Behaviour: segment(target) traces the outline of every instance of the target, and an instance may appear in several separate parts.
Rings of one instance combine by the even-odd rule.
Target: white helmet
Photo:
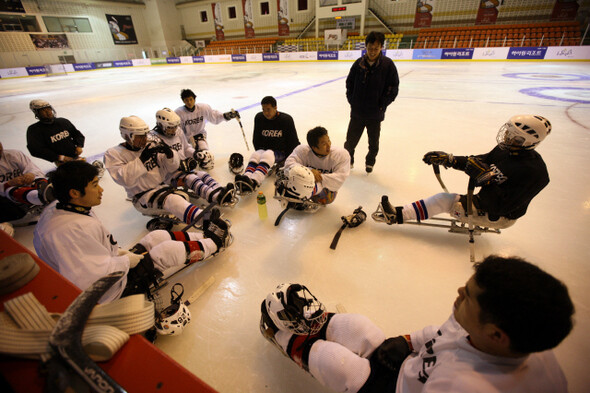
[[[31,100],[29,106],[31,110],[39,120],[44,120],[39,117],[39,111],[42,109],[47,108],[51,108],[54,117],[56,114],[56,112],[49,102],[40,99]]]
[[[202,169],[208,170],[214,168],[214,158],[212,154],[209,150],[203,150],[196,153],[196,159]]]
[[[271,293],[265,298],[265,304],[268,314],[276,326],[281,330],[300,335],[313,335],[318,333],[326,322],[328,315],[323,304],[317,300],[305,286],[298,284],[293,284],[288,283],[281,284]]]
[[[148,126],[145,121],[138,117],[134,115],[127,117],[123,117],[120,121],[119,127],[121,135],[129,144],[133,145],[133,140],[136,135],[142,136],[147,135],[150,130]]]
[[[168,108],[164,108],[157,111],[156,114],[156,122],[160,129],[157,131],[169,136],[175,136],[177,127],[180,125],[180,118],[175,112]]]
[[[155,322],[155,326],[158,333],[164,335],[177,335],[183,332],[185,326],[191,321],[191,315],[188,308],[181,299],[184,292],[183,284],[176,283],[171,290],[171,304],[158,315]],[[175,288],[180,287],[180,294]]]
[[[517,115],[510,118],[499,130],[497,136],[497,142],[500,148],[507,150],[533,150],[551,131],[552,127],[550,122],[545,118],[541,116],[527,115]]]
[[[286,188],[291,192],[289,193],[302,200],[310,199],[315,187],[315,178],[311,170],[307,167],[300,165],[292,166],[288,171]]]

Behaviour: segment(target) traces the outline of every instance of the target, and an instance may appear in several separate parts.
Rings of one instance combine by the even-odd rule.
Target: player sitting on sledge
[[[476,181],[476,186],[481,186],[481,190],[473,198],[473,215],[471,223],[476,226],[502,229],[513,225],[518,218],[524,215],[530,202],[549,182],[549,178],[545,163],[539,153],[534,150],[546,137],[551,131],[551,124],[545,117],[529,115],[518,115],[510,118],[500,129],[497,135],[497,146],[487,154],[475,156],[454,156],[445,152],[435,151],[426,153],[422,161],[430,165],[441,165],[447,168],[451,167],[465,172]],[[453,193],[440,193],[403,206],[393,207],[385,194],[373,218],[377,221],[384,221],[389,224],[401,224],[410,220],[422,221],[439,214],[446,212],[461,222],[466,222],[467,196]]]
[[[275,98],[271,96],[266,96],[261,101],[262,111],[256,114],[254,121],[253,144],[255,151],[249,159],[245,173],[236,175],[235,180],[236,186],[242,193],[247,194],[252,192],[260,186],[262,182],[269,174],[273,166],[282,167],[284,161],[300,143],[292,117],[286,113],[277,111],[277,102]]]
[[[192,90],[184,88],[181,92],[181,99],[185,105],[177,108],[175,112],[181,119],[180,127],[189,142],[196,150],[202,154],[203,159],[199,161],[199,166],[206,171],[214,168],[214,158],[209,148],[207,140],[207,131],[205,127],[208,122],[218,124],[225,120],[226,121],[239,117],[239,113],[233,110],[223,113],[211,108],[208,104],[195,102],[196,96]]]
[[[164,210],[170,213],[187,224],[191,224],[201,211],[196,205],[189,203],[189,197],[186,192],[163,183],[169,174],[177,171],[180,165],[180,157],[169,146],[161,142],[148,142],[148,134],[150,130],[145,121],[135,115],[121,118],[120,125],[120,132],[125,142],[111,148],[106,151],[104,158],[106,168],[115,182],[125,188],[128,198],[132,199],[134,207],[141,212],[147,212]],[[220,214],[218,208],[213,208],[211,213],[218,218]]]
[[[130,250],[120,248],[113,236],[102,224],[91,208],[101,204],[103,189],[99,186],[98,169],[94,166],[82,161],[71,161],[63,164],[49,174],[58,202],[50,205],[43,212],[34,232],[34,246],[39,257],[83,291],[101,277],[116,271],[124,271],[128,273],[102,297],[101,302],[109,302],[122,296],[147,292],[151,283],[161,276],[163,271],[169,268],[197,262],[214,255],[228,246],[231,239],[227,223],[221,219],[205,220],[203,224],[204,232],[173,232],[158,230],[149,233],[136,245]]]
[[[335,314],[326,312],[325,308],[304,286],[297,284],[282,284],[262,302],[261,329],[263,336],[325,386],[337,392],[381,393],[464,392],[512,392],[565,393],[568,389],[566,379],[552,351],[572,330],[574,307],[564,284],[532,264],[518,258],[505,258],[491,255],[475,265],[475,272],[463,287],[459,288],[450,318],[440,326],[430,326],[412,333],[386,339],[385,333],[366,317],[358,314]]]
[[[237,198],[235,198],[235,188],[233,183],[228,183],[224,188],[212,177],[206,171],[194,171],[198,166],[198,162],[204,159],[203,153],[195,150],[187,141],[185,136],[179,128],[180,118],[175,112],[168,108],[164,108],[156,112],[156,126],[150,135],[154,141],[161,141],[171,148],[179,156],[180,162],[180,166],[175,170],[168,172],[165,177],[164,182],[174,187],[186,187],[192,189],[196,194],[209,202],[215,201],[218,205],[233,206],[237,203]]]
[[[298,145],[285,161],[284,174],[277,177],[275,198],[281,199],[283,204],[290,203],[297,205],[326,205],[333,202],[340,188],[350,173],[350,156],[347,151],[340,147],[333,148],[326,129],[322,127],[316,127],[307,132],[307,139],[308,145]]]

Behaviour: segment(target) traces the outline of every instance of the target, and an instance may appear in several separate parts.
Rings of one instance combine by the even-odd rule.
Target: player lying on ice
[[[308,145],[298,145],[285,161],[284,173],[277,178],[275,196],[285,207],[290,203],[295,205],[295,209],[316,211],[319,206],[332,203],[336,197],[338,191],[350,173],[350,156],[347,151],[340,147],[333,148],[326,129],[322,127],[316,127],[307,132],[307,139]]]
[[[536,266],[517,258],[504,258],[493,255],[474,265],[475,273],[459,291],[450,318],[440,326],[430,326],[410,334],[386,339],[383,331],[362,315],[328,313],[320,302],[303,286],[296,284],[282,284],[262,302],[261,332],[268,340],[325,386],[338,392],[386,393],[465,392],[515,393],[520,392],[552,393],[568,391],[566,379],[552,351],[571,331],[574,308],[565,285]]]
[[[253,140],[254,152],[250,157],[244,174],[237,173],[235,179],[236,186],[242,194],[249,194],[258,188],[266,177],[270,174],[273,167],[282,167],[286,158],[292,153],[296,146],[300,144],[293,119],[288,113],[277,111],[277,100],[271,96],[266,96],[261,101],[262,111],[256,114],[254,121]]]
[[[445,152],[435,151],[426,153],[422,161],[430,165],[441,165],[447,168],[451,167],[465,172],[476,181],[476,186],[481,186],[481,190],[473,198],[473,212],[477,212],[471,219],[473,225],[498,229],[506,228],[514,224],[517,219],[524,215],[530,202],[549,182],[549,178],[546,166],[540,154],[534,150],[546,137],[551,131],[551,124],[545,117],[529,115],[512,116],[500,129],[497,135],[497,146],[487,154],[472,156],[454,156]],[[451,193],[440,193],[403,206],[393,207],[389,201],[388,196],[384,195],[378,208],[372,217],[377,221],[384,221],[389,224],[401,224],[408,221],[421,221],[445,212],[462,222],[466,222],[467,196]]]
[[[180,156],[165,143],[158,141],[148,142],[149,127],[142,119],[136,116],[130,116],[121,118],[120,125],[120,132],[125,142],[111,148],[106,151],[104,158],[106,168],[115,182],[125,188],[128,198],[132,199],[135,208],[145,214],[162,210],[170,213],[187,224],[191,224],[201,211],[197,206],[189,202],[189,197],[185,191],[164,183],[171,178],[171,174],[176,174],[181,166]],[[199,195],[207,200],[207,196],[214,197],[213,188],[203,183],[199,189]],[[212,214],[218,217],[220,213],[217,208],[213,208]],[[217,193],[222,191],[221,187],[217,184]]]
[[[130,251],[120,248],[110,232],[105,228],[91,208],[101,204],[103,189],[99,186],[98,168],[83,161],[71,161],[63,164],[49,174],[58,202],[50,205],[44,210],[34,232],[34,247],[39,257],[83,291],[101,277],[116,271],[123,271],[128,273],[102,297],[101,302],[109,302],[123,296],[145,292],[149,289],[150,284],[162,276],[161,272],[169,268],[197,262],[214,255],[229,245],[231,239],[227,222],[218,218],[203,221],[203,232],[173,232],[158,230],[149,233],[138,242]]]

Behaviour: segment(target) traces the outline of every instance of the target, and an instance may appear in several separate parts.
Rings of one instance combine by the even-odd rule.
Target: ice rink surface
[[[381,147],[374,172],[367,176],[362,165],[368,142],[364,135],[355,154],[357,164],[332,205],[314,214],[289,211],[278,228],[272,225],[280,210],[279,203],[272,199],[274,178],[267,179],[261,188],[267,197],[269,218],[260,221],[254,194],[241,200],[234,209],[224,209],[224,216],[231,220],[235,243],[221,255],[176,276],[190,294],[212,275],[217,280],[190,308],[193,320],[181,336],[159,337],[155,345],[220,392],[328,392],[321,385],[278,351],[259,334],[260,303],[280,282],[304,283],[332,312],[339,303],[349,312],[366,314],[389,336],[409,333],[428,325],[443,323],[451,313],[457,291],[472,274],[467,237],[435,228],[381,225],[370,219],[357,228],[345,230],[335,251],[328,248],[341,223],[340,217],[361,206],[370,217],[384,193],[398,206],[441,191],[431,168],[420,160],[426,151],[441,150],[460,155],[485,153],[494,147],[497,129],[514,114],[539,114],[551,120],[553,131],[538,149],[548,166],[551,182],[530,204],[528,214],[500,235],[486,234],[476,238],[476,259],[491,253],[522,256],[566,282],[577,309],[575,329],[556,351],[573,393],[590,391],[587,363],[590,347],[590,133],[590,62],[397,62],[401,90],[382,124]],[[35,121],[27,103],[36,98],[50,101],[59,116],[70,119],[86,136],[85,156],[99,158],[106,149],[121,142],[118,126],[121,117],[136,114],[154,126],[156,111],[166,106],[174,109],[182,104],[179,95],[181,88],[192,88],[198,99],[221,111],[239,109],[250,148],[254,117],[263,96],[272,95],[278,99],[278,109],[293,116],[302,144],[308,130],[320,124],[328,129],[333,145],[343,147],[350,111],[345,96],[345,79],[352,62],[316,62],[312,63],[200,64],[100,70],[55,77],[0,80],[0,140],[6,149],[26,150],[26,128]],[[131,247],[145,232],[146,217],[139,214],[125,198],[124,191],[106,174],[102,181],[103,203],[94,210],[123,247]],[[209,143],[215,155],[215,168],[210,172],[221,184],[233,180],[226,162],[233,151],[249,156],[237,121],[207,126]],[[450,170],[441,174],[451,192],[466,192],[466,174]],[[33,227],[17,228],[15,238],[32,250]],[[52,169],[50,163],[33,159],[44,170]]]

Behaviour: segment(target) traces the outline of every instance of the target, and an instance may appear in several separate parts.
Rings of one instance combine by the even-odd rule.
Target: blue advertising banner
[[[474,48],[455,48],[453,49],[443,49],[441,59],[472,59],[473,57],[474,52]]]
[[[96,67],[94,63],[76,63],[72,65],[75,71],[91,70],[96,69]]]
[[[47,73],[45,66],[37,66],[33,67],[26,67],[26,72],[27,70],[28,75],[42,75]]]
[[[442,49],[438,48],[434,49],[414,49],[413,52],[413,59],[416,60],[440,60],[442,55]]]
[[[124,67],[133,66],[132,61],[128,60],[124,60],[120,61],[114,61],[113,63],[113,67]]]
[[[263,61],[279,61],[279,54],[277,53],[263,53],[262,56]]]
[[[232,62],[246,62],[246,55],[244,54],[235,54],[237,55],[232,54],[231,56]]]
[[[167,57],[166,60],[167,63],[170,64],[180,64],[181,62],[180,58],[178,57]]]
[[[205,59],[204,56],[192,56],[192,59],[193,63],[205,63]]]
[[[318,54],[318,60],[338,60],[338,51],[319,51]]]
[[[546,51],[547,51],[547,47],[511,47],[508,53],[507,59],[544,59]]]

